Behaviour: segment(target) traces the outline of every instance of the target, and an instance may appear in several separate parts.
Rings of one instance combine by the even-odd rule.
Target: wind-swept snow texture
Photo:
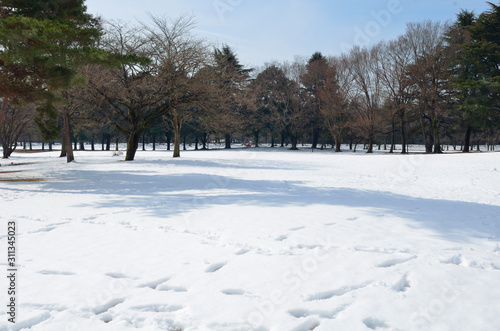
[[[8,278],[1,276],[0,330],[68,331],[109,330],[254,330],[258,331],[305,330],[500,330],[500,153],[428,155],[381,155],[261,149],[226,151],[188,151],[179,159],[173,159],[165,152],[139,152],[135,162],[123,162],[109,152],[76,152],[76,163],[67,164],[54,153],[15,154],[12,159],[0,161],[0,178],[18,181],[0,181],[1,266],[7,273],[7,222],[15,221],[17,225],[18,295],[17,324],[8,323],[6,314]],[[44,179],[27,182],[19,179]]]

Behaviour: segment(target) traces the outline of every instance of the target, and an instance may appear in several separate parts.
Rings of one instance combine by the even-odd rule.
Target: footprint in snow
[[[110,272],[112,273],[106,273],[105,275],[112,278],[119,279],[128,278],[127,276],[121,273],[116,273]]]
[[[237,253],[236,251],[235,255],[243,255],[249,252],[251,250],[244,248],[240,249]]]
[[[411,284],[408,278],[408,276],[406,273],[397,283],[393,285],[392,289],[397,292],[406,292],[411,286]]]
[[[246,293],[243,290],[239,289],[224,289],[226,290],[222,290],[221,292],[226,295],[233,296],[239,295],[243,295]]]
[[[446,264],[448,264],[461,265],[463,262],[461,255],[456,255],[446,260],[442,260],[441,263]]]
[[[283,241],[289,238],[285,235],[282,235],[278,237],[274,240],[279,241]]]
[[[376,330],[380,328],[387,328],[389,327],[384,321],[373,318],[367,318],[363,320],[363,322],[369,329]]]
[[[416,256],[411,256],[413,257],[406,258],[392,259],[381,263],[376,267],[383,268],[387,268],[392,267],[396,265],[405,263],[418,257]]]
[[[113,299],[104,304],[100,306],[95,306],[97,307],[92,308],[92,310],[96,315],[100,315],[101,314],[106,313],[111,309],[117,306],[125,301],[125,299],[121,298],[115,298],[117,299]]]
[[[159,285],[168,281],[169,279],[170,281],[170,277],[166,277],[157,280],[145,283],[138,286],[140,288],[144,288],[148,287],[152,289],[156,289]]]
[[[207,273],[213,273],[219,270],[224,267],[227,263],[228,262],[219,262],[221,263],[216,263],[209,266],[205,271]]]
[[[178,311],[183,309],[184,307],[180,305],[157,304],[156,304],[152,304],[148,305],[144,305],[134,306],[130,308],[133,310],[144,312],[166,313]]]
[[[349,306],[345,305],[334,310],[328,311],[319,310],[297,309],[292,309],[288,311],[288,314],[298,319],[301,318],[306,318],[310,316],[319,316],[320,318],[331,319],[335,319],[339,313],[345,310]]]
[[[185,292],[189,291],[185,288],[184,287],[168,286],[164,284],[156,287],[156,290],[160,291],[164,291],[166,292],[170,291],[177,292]]]
[[[42,270],[43,271],[38,271],[39,274],[48,275],[58,275],[67,276],[76,275],[76,273],[70,272],[60,271]]]
[[[340,296],[342,296],[346,294],[355,290],[363,288],[367,286],[367,284],[361,284],[363,285],[358,285],[346,286],[333,290],[329,291],[321,292],[311,295],[305,300],[308,301],[312,301],[327,300],[333,297]]]
[[[320,327],[320,322],[317,320],[313,318],[314,319],[307,320],[306,322],[302,323],[298,326],[292,329],[291,331],[307,331],[316,329],[319,325]]]

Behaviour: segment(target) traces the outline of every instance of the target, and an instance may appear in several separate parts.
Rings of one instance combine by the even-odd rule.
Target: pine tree
[[[473,131],[490,126],[498,122],[500,87],[500,7],[490,3],[491,8],[477,17],[473,12],[463,11],[457,15],[457,20],[448,33],[449,40],[451,47],[456,47],[456,58],[452,68],[453,72],[453,85],[457,94],[458,104],[457,109],[465,131],[463,152],[469,152],[471,135]]]
[[[9,102],[46,104],[40,109],[51,109],[50,105],[62,101],[60,92],[73,86],[77,76],[77,68],[84,63],[95,63],[108,61],[108,53],[99,50],[96,46],[101,34],[98,21],[88,14],[82,0],[51,0],[47,1],[33,0],[9,0],[1,2],[0,11],[0,97],[4,101],[0,117],[1,123],[5,109]],[[65,135],[70,136],[68,113],[62,112],[63,120],[65,124]],[[68,152],[68,162],[73,161],[73,154]]]

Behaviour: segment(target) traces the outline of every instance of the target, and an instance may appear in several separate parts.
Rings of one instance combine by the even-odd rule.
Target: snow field
[[[138,152],[136,161],[127,164],[108,152],[76,152],[77,163],[66,164],[53,153],[15,154],[12,159],[0,161],[0,179],[41,178],[42,182],[0,182],[1,226],[6,229],[8,221],[15,220],[18,228],[18,321],[14,326],[7,322],[5,304],[0,307],[0,330],[194,330],[498,330],[500,326],[499,306],[500,286],[500,153],[430,155],[334,154],[329,151],[286,151],[281,149],[186,151],[179,160],[164,152]],[[6,238],[1,231],[0,247],[6,247]],[[2,277],[0,289],[7,289],[7,280]],[[5,252],[0,264],[6,269]]]

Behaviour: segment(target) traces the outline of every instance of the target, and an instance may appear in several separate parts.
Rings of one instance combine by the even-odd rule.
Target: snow
[[[6,297],[0,307],[0,330],[70,331],[84,330],[298,330],[500,330],[500,259],[500,153],[447,154],[439,155],[335,154],[329,151],[262,149],[186,151],[179,160],[164,151],[139,151],[135,162],[125,162],[111,152],[77,151],[75,163],[68,164],[55,153],[15,153],[11,159],[0,161],[0,245],[3,252],[0,262],[6,274],[7,221],[17,221],[18,296],[17,324],[7,322]],[[0,291],[7,292],[7,277],[1,277]],[[41,179],[45,181],[5,181],[1,179]]]

